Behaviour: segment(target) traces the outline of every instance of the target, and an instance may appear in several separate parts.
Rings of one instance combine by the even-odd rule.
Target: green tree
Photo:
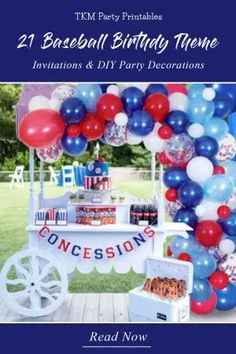
[[[6,158],[11,158],[15,156],[20,147],[20,143],[16,140],[15,125],[15,105],[19,98],[21,91],[21,85],[11,85],[5,84],[0,86],[0,163],[3,163]]]

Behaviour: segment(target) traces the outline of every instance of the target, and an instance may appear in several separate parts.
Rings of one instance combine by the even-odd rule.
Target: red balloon
[[[179,84],[168,84],[167,86],[168,94],[171,95],[173,93],[177,92],[182,93],[186,95],[187,95],[188,91],[187,92],[187,87],[185,85]]]
[[[216,174],[225,174],[225,170],[223,166],[217,165],[215,166],[214,167],[213,172],[214,176]]]
[[[160,93],[154,93],[147,97],[145,101],[144,109],[150,113],[154,120],[163,123],[169,111],[169,101],[167,97],[164,94]]]
[[[97,102],[97,109],[98,115],[102,118],[106,120],[113,120],[116,114],[122,112],[123,110],[123,105],[121,100],[118,96],[111,94],[105,94],[101,96]]]
[[[187,253],[181,253],[178,257],[178,259],[183,261],[190,262],[191,262],[191,258],[189,254]]]
[[[217,296],[215,292],[213,290],[212,293],[210,297],[206,301],[200,302],[195,301],[197,300],[192,299],[191,302],[191,309],[194,313],[204,315],[211,313],[215,308],[217,303]]]
[[[95,113],[88,113],[82,122],[82,135],[88,139],[89,140],[95,140],[100,138],[104,134],[105,126],[105,121]]]
[[[172,256],[172,252],[169,246],[168,247],[166,251],[166,255],[169,257]]]
[[[67,135],[72,138],[79,136],[81,133],[81,126],[77,124],[72,124],[72,125],[68,127],[67,131]]]
[[[166,199],[169,201],[173,201],[173,202],[177,200],[178,198],[178,193],[176,189],[172,188],[171,188],[167,190],[165,194]]]
[[[159,153],[158,158],[160,164],[166,165],[170,164],[170,161],[167,157],[165,152],[163,151]]]
[[[221,218],[223,219],[227,219],[230,215],[231,214],[231,210],[227,205],[223,205],[219,207],[218,207],[217,211],[217,215]]]
[[[210,220],[204,220],[197,225],[195,232],[196,238],[199,243],[207,248],[213,247],[218,245],[222,237],[223,231],[220,225],[216,221]]]
[[[210,277],[210,279],[209,279],[212,286],[214,288],[218,290],[221,290],[225,288],[229,283],[229,278],[227,274],[222,271],[215,271]]]
[[[172,130],[169,126],[165,125],[161,126],[158,130],[158,133],[159,137],[163,139],[163,140],[167,140],[170,139],[173,134]]]
[[[31,148],[38,149],[45,148],[57,143],[59,139],[63,136],[65,129],[65,121],[58,112],[51,110],[43,109],[39,109],[41,110],[36,110],[29,113],[24,117],[20,123],[19,128],[19,139],[26,145]]]

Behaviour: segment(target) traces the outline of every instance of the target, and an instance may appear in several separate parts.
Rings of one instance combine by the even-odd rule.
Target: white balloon
[[[60,111],[61,106],[62,102],[56,98],[54,97],[53,96],[50,100],[49,105],[50,103],[50,109],[54,110],[58,112]]]
[[[118,96],[119,96],[119,89],[117,85],[109,85],[107,88],[106,93],[111,94]]]
[[[114,118],[115,123],[120,126],[123,126],[127,125],[128,122],[128,118],[126,114],[122,112],[121,113],[117,113]]]
[[[136,136],[131,133],[127,130],[127,143],[131,145],[137,145],[141,143],[143,139],[142,137],[138,136]]]
[[[234,253],[236,246],[235,248],[235,244],[232,240],[228,239],[223,239],[225,240],[220,241],[219,246],[220,251],[224,254],[230,254]]]
[[[205,206],[201,204],[199,204],[195,209],[195,214],[199,217],[203,217],[206,212]]]
[[[194,123],[190,125],[188,129],[188,133],[192,138],[196,139],[197,138],[201,138],[199,137],[203,136],[204,132],[204,128],[201,124],[197,123]]]
[[[185,94],[177,92],[176,92],[174,93],[173,93],[168,97],[169,101],[169,106],[170,104],[169,110],[171,111],[175,110],[179,110],[185,112],[189,111],[188,110],[189,104],[189,99]]]
[[[50,100],[46,97],[42,95],[38,95],[31,98],[28,105],[28,109],[30,112],[35,110],[42,109],[50,109]]]
[[[200,184],[204,184],[207,179],[212,176],[213,172],[213,165],[211,161],[205,157],[201,156],[197,156],[190,160],[187,166],[186,171],[188,176],[191,180]]]
[[[148,135],[143,138],[143,142],[145,146],[149,151],[157,153],[163,151],[165,142],[165,140],[161,139],[158,135],[158,129],[160,128],[161,124],[157,122],[154,127],[153,131]]]
[[[208,87],[204,89],[202,93],[202,97],[206,100],[208,101],[212,101],[215,98],[216,94],[214,89],[209,87]]]
[[[200,204],[195,208],[195,212],[199,219],[199,221],[206,220],[216,220],[218,219],[217,210],[221,204],[216,202],[213,202],[209,200],[206,198],[204,198]]]

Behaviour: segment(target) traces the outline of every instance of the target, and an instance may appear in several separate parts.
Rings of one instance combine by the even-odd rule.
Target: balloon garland
[[[230,133],[227,117],[236,111],[236,84],[195,84],[188,86],[181,84],[149,84],[144,91],[143,85],[80,84],[75,88],[65,85],[60,85],[53,91],[50,99],[43,96],[34,96],[28,104],[28,113],[19,123],[19,138],[26,145],[37,150],[39,158],[46,162],[51,163],[60,157],[62,151],[71,156],[79,156],[85,152],[89,142],[98,139],[113,146],[132,145],[143,143],[147,150],[157,154],[158,162],[166,166],[164,181],[167,188],[165,195],[167,204],[167,209],[174,222],[184,222],[193,228],[188,240],[176,235],[167,250],[167,256],[194,263],[194,271],[193,292],[191,296],[192,311],[201,314],[208,314],[216,308],[224,311],[236,307],[236,288],[233,283],[236,279],[236,256],[235,252],[236,236],[236,195],[234,191],[236,183],[236,162],[233,160],[236,154],[235,138]]]

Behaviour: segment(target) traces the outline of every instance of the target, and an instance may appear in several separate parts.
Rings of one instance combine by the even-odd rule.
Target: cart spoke
[[[61,287],[61,282],[59,281],[50,281],[46,283],[47,282],[42,282],[42,281],[39,283],[41,287],[46,288],[57,287]]]
[[[14,262],[13,265],[18,273],[22,274],[26,279],[28,279],[30,274],[29,273],[21,264],[18,263],[20,262]]]
[[[26,279],[22,278],[17,278],[19,279],[8,279],[6,280],[6,284],[11,285],[17,285],[24,284],[22,285],[26,286],[28,285],[28,281]]]
[[[36,255],[32,255],[30,263],[31,264],[32,276],[35,278],[37,278],[39,274],[39,260],[37,256]]]
[[[40,296],[49,300],[50,303],[53,303],[55,301],[54,297],[41,289],[38,288],[37,290]]]
[[[45,279],[43,278],[48,275],[51,268],[55,267],[54,266],[50,261],[49,263],[45,265],[41,272],[41,274],[39,274],[39,280]]]
[[[15,292],[10,293],[10,298],[11,296],[12,301],[16,301],[16,300],[21,298],[24,297],[28,297],[30,294],[28,290],[29,289],[26,289],[21,291]]]
[[[38,295],[36,291],[35,291],[31,293],[30,298],[30,302],[32,307],[31,308],[35,310],[40,309],[41,309],[41,300],[40,295]]]

